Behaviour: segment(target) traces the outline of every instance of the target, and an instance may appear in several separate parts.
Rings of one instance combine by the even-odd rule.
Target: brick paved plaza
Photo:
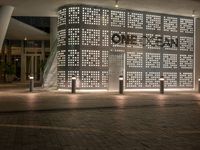
[[[192,150],[196,150],[200,149],[200,95],[193,92],[166,93],[164,96],[157,93],[125,93],[123,96],[116,93],[87,93],[74,95],[65,93],[37,91],[28,94],[27,90],[10,90],[8,89],[0,92],[0,145],[2,150],[105,150]]]

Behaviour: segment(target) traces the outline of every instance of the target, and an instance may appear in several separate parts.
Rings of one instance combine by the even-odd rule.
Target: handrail
[[[48,58],[44,67],[43,76],[43,83],[44,81],[44,80],[47,76],[49,72],[49,71],[54,59],[57,52],[57,39],[56,39],[53,44],[52,48],[50,52],[50,54]]]

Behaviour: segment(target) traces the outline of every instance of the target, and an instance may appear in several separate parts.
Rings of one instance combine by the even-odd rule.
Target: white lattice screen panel
[[[71,24],[79,24],[80,22],[80,7],[70,7],[68,10],[68,23]]]
[[[193,55],[189,55],[181,54],[180,57],[180,67],[183,69],[192,69],[193,67]]]
[[[66,72],[64,71],[58,71],[57,74],[58,87],[62,88],[66,88],[66,83],[65,85],[66,81],[66,77],[65,79],[66,75]]]
[[[58,15],[59,15],[57,23],[58,23],[58,27],[64,25],[66,25],[66,13],[67,9],[65,8],[63,9],[58,11]]]
[[[165,79],[165,87],[168,88],[176,88],[178,84],[177,80],[178,74],[177,76],[177,72],[163,72],[163,75]]]
[[[100,30],[90,29],[82,29],[82,45],[93,46],[100,46],[100,36],[101,38]]]
[[[159,77],[164,75],[166,88],[193,88],[194,52],[194,18],[179,16],[129,10],[124,10],[104,8],[84,5],[73,5],[61,7],[58,11],[58,45],[58,51],[57,55],[58,59],[58,88],[70,88],[72,75],[77,76],[78,87],[85,89],[108,89],[109,73],[109,66],[110,52],[123,53],[124,57],[125,89],[148,88],[159,88]],[[120,43],[116,44],[111,40],[114,33],[118,33],[122,38]],[[133,38],[132,41],[135,44],[125,44],[126,38]]]
[[[171,32],[177,32],[178,30],[178,18],[174,17],[164,16],[164,31]]]
[[[88,7],[83,7],[82,10],[82,16],[83,20],[82,18],[83,23],[90,25],[100,25],[101,19],[101,10],[99,9]]]
[[[163,54],[163,68],[167,68],[170,69],[168,68],[175,69],[177,68],[177,63],[178,65],[177,60],[177,54]]]
[[[194,20],[192,19],[180,18],[180,32],[183,33],[193,33],[194,27]]]
[[[132,68],[143,68],[143,53],[141,52],[127,52],[127,61],[126,59],[127,63],[127,67]]]
[[[143,73],[141,72],[127,72],[126,75],[127,80],[126,85],[127,88],[142,88],[143,86]]]
[[[158,88],[159,86],[160,72],[146,72],[145,75],[146,76],[145,79],[145,87],[148,88]]]
[[[66,66],[66,53],[65,55],[66,51],[67,50],[60,50],[58,51],[57,60],[57,66]]]
[[[71,28],[69,29],[68,30],[68,45],[79,45],[80,44],[79,40],[80,42],[80,29],[78,28]]]
[[[63,30],[59,30],[57,34],[58,44],[57,45],[58,47],[65,46],[66,46],[66,29],[61,29]]]
[[[146,29],[149,30],[161,30],[161,16],[157,15],[153,15],[147,14],[146,17]]]
[[[91,67],[91,66],[96,67],[100,67],[100,59],[101,59],[100,55],[100,51],[96,50],[82,50],[82,66],[86,66]]]
[[[191,87],[193,84],[193,73],[181,72],[180,75],[180,87],[186,87],[184,88]]]
[[[125,13],[124,11],[117,11],[111,10],[111,27],[125,27],[125,16],[126,18]]]
[[[193,37],[180,37],[180,50],[183,51],[193,51],[194,49],[194,44]]]
[[[146,53],[146,68],[160,68],[160,54],[158,53]]]
[[[108,79],[109,79],[108,75],[108,71],[102,71],[101,78],[102,76],[102,84],[103,88],[108,88]]]
[[[143,14],[142,13],[128,12],[128,21],[127,19],[128,23],[127,21],[128,25],[128,28],[143,29]]]
[[[82,71],[82,87],[89,88],[99,88],[100,86],[100,71]]]
[[[110,14],[110,10],[106,9],[101,10],[103,11],[102,14],[102,25],[105,26],[109,25]]]
[[[80,54],[79,50],[75,49],[71,50],[68,50],[68,60],[67,58],[68,62],[68,66],[74,66],[72,67],[76,66],[79,66],[80,60]]]

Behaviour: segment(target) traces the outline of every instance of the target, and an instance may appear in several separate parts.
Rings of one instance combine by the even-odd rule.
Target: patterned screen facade
[[[81,89],[108,89],[109,73],[109,51],[123,52],[125,57],[125,65],[124,69],[125,87],[126,89],[151,88],[149,89],[159,88],[159,77],[164,75],[166,88],[193,88],[194,60],[194,22],[193,18],[163,14],[136,11],[132,10],[110,9],[84,5],[72,5],[61,7],[58,12],[58,89],[66,89],[71,87],[71,79],[72,75],[76,75],[77,79],[77,87]],[[114,44],[111,39],[113,33],[117,33],[127,35],[137,35],[137,44],[133,45],[127,44]],[[178,47],[174,45],[172,46],[165,45],[162,47],[153,45],[156,43],[155,38],[150,37],[161,37],[171,39],[178,39]],[[152,44],[143,45],[142,40],[144,36],[149,37]]]

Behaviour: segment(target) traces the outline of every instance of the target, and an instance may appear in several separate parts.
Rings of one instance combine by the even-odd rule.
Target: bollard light
[[[119,76],[119,93],[122,94],[123,94],[123,89],[124,91],[123,86],[123,79],[124,81],[123,76]]]
[[[200,77],[198,80],[198,91],[200,94]]]
[[[33,75],[29,75],[30,84],[29,85],[29,91],[32,92],[34,87],[34,76]]]
[[[74,74],[72,77],[72,91],[70,92],[75,93],[76,93],[76,76]]]
[[[162,75],[159,80],[160,80],[160,93],[163,94],[164,94],[164,77]]]

